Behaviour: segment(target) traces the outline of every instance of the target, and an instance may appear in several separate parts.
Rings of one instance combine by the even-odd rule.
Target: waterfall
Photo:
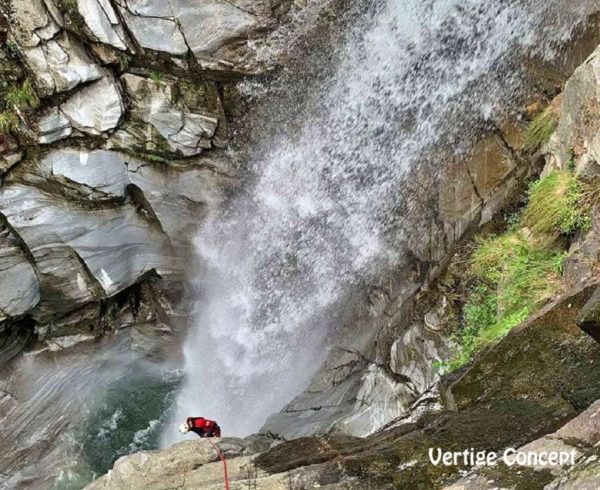
[[[297,78],[292,85],[301,92],[288,96],[297,108],[295,120],[251,152],[245,187],[206,222],[197,238],[196,249],[201,267],[196,280],[198,298],[185,348],[186,381],[177,401],[176,418],[163,435],[165,445],[179,437],[173,427],[190,414],[217,419],[227,435],[245,435],[258,429],[268,415],[280,409],[306,385],[327,354],[326,336],[335,327],[336,315],[347,307],[339,302],[351,292],[402,263],[407,235],[418,232],[410,220],[410,209],[418,198],[407,191],[407,179],[416,172],[430,172],[433,186],[435,170],[443,165],[432,157],[441,147],[457,153],[467,148],[476,127],[495,122],[517,97],[524,84],[521,63],[525,56],[552,57],[556,46],[570,37],[573,26],[586,14],[587,1],[551,0],[374,0],[348,28],[332,69],[327,48],[319,55],[324,71],[332,73],[315,86],[305,86]],[[310,103],[304,94],[313,93]]]

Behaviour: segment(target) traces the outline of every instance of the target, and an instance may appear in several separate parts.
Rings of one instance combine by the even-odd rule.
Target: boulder
[[[77,6],[79,14],[81,14],[88,28],[98,41],[108,44],[120,50],[126,50],[125,36],[117,15],[110,1],[111,0],[77,0]]]
[[[73,133],[73,130],[70,122],[65,115],[61,113],[57,107],[53,107],[44,112],[40,117],[38,121],[38,142],[41,144],[49,144],[69,136]]]
[[[178,24],[173,17],[169,7],[161,8],[159,2],[153,5],[148,2],[141,2],[129,1],[127,3],[130,8],[120,7],[121,13],[126,24],[140,46],[151,50],[162,51],[177,56],[182,56],[188,52],[188,47]],[[140,11],[146,13],[153,16],[140,15]],[[145,8],[133,8],[135,7],[147,7]],[[164,18],[157,16],[162,14]],[[159,7],[152,9],[153,6]]]
[[[95,192],[92,199],[96,202],[108,199],[124,199],[126,195],[126,187],[130,183],[126,164],[122,154],[115,152],[100,150],[89,151],[73,149],[53,150],[41,160],[40,169],[48,179],[63,179]]]
[[[116,82],[107,76],[96,82],[81,89],[59,106],[60,110],[71,123],[73,127],[83,132],[96,135],[116,127],[120,122],[125,110],[120,90]]]
[[[256,17],[228,2],[223,2],[216,0],[211,0],[200,3],[191,3],[185,0],[171,0],[170,4],[173,14],[180,24],[188,45],[197,58],[201,59],[215,52],[224,45],[247,37],[261,26]]]
[[[86,490],[116,490],[130,488],[152,488],[156,490],[174,488],[196,488],[190,481],[191,475],[199,470],[204,474],[203,467],[209,467],[207,472],[212,473],[213,479],[207,479],[205,474],[203,480],[196,479],[196,485],[200,480],[204,485],[212,481],[222,485],[223,479],[223,469],[220,462],[212,467],[210,463],[219,462],[219,455],[207,439],[197,439],[182,442],[174,445],[162,451],[144,451],[120,458],[109,473],[87,486]],[[229,438],[215,440],[216,445],[223,454],[229,458],[243,454],[247,446],[242,439]],[[235,467],[230,467],[233,471],[231,477],[235,474]]]
[[[64,32],[52,39],[31,48],[23,49],[23,55],[34,76],[43,95],[48,95],[71,90],[79,84],[101,79],[102,73],[100,68],[89,56],[79,41]]]
[[[9,18],[17,43],[21,46],[28,48],[35,47],[48,40],[53,38],[60,30],[60,26],[62,19],[55,9],[51,10],[47,9],[47,3],[42,0],[13,0],[11,3],[11,14]]]
[[[194,156],[214,146],[222,146],[225,128],[224,114],[218,94],[214,85],[208,82],[195,86],[169,80],[163,81],[155,81],[135,75],[126,74],[122,78],[132,104],[132,108],[127,125],[112,138],[111,143],[117,147],[133,147],[142,151],[149,151],[159,154],[177,153],[184,156]]]

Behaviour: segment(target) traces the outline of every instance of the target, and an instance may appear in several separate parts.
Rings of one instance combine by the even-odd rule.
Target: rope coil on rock
[[[225,490],[230,490],[228,477],[227,466],[226,458],[225,457],[221,450],[212,442],[211,438],[208,438],[209,443],[212,445],[221,461],[222,461],[224,469],[224,476]]]

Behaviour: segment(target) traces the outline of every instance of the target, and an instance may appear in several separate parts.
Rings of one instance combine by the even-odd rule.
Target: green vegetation
[[[6,134],[17,129],[19,124],[19,120],[17,116],[13,113],[8,111],[0,112],[0,134]]]
[[[15,107],[21,110],[33,108],[37,108],[40,102],[36,92],[30,80],[25,80],[23,84],[19,87],[15,85],[11,86],[4,96],[5,105]]]
[[[14,60],[18,59],[18,48],[16,44],[12,41],[6,41],[4,44],[4,51],[7,55],[8,56]]]
[[[480,240],[471,260],[470,273],[473,285],[464,308],[464,326],[455,336],[455,341],[459,347],[447,367],[453,370],[467,363],[477,351],[505,336],[514,326],[518,325],[556,294],[560,288],[562,263],[566,254],[559,248],[544,249],[532,244],[530,238],[525,236],[523,231],[514,229],[502,235]]]
[[[78,10],[77,9],[77,0],[60,0],[60,3],[62,3],[62,7],[69,12]]]
[[[23,117],[21,112],[37,108],[40,103],[39,99],[33,85],[28,78],[20,86],[13,84],[7,87],[3,94],[2,107],[2,111],[0,111],[0,134],[6,134],[17,129],[19,125],[19,120]]]
[[[154,154],[149,152],[141,151],[136,151],[126,150],[126,153],[137,159],[143,160],[147,161],[151,163],[159,163],[161,164],[168,163],[168,159],[159,155]]]
[[[131,58],[128,54],[124,53],[119,53],[117,56],[120,71],[124,72],[128,69],[131,63]]]
[[[457,348],[450,362],[442,364],[445,369],[454,370],[467,363],[480,350],[504,337],[511,329],[522,322],[539,309],[560,291],[562,282],[562,265],[566,257],[566,240],[562,239],[570,236],[578,230],[590,227],[589,212],[597,189],[583,183],[567,171],[556,171],[533,183],[529,192],[529,202],[519,219],[512,217],[508,231],[495,236],[477,239],[468,267],[468,279],[470,286],[463,312],[462,327],[454,336]]]
[[[159,84],[163,82],[164,80],[164,74],[160,72],[155,70],[151,70],[149,74],[149,75],[151,79],[155,84]]]
[[[78,10],[77,0],[59,0],[55,3],[59,9],[65,16],[66,23],[68,28],[72,31],[78,34],[82,34],[85,30],[85,22]]]
[[[529,150],[536,150],[549,140],[558,125],[559,114],[553,108],[549,108],[534,118],[529,125],[525,134],[525,147]]]
[[[523,217],[524,224],[534,233],[547,236],[553,239],[562,234],[569,235],[578,229],[589,227],[588,208],[582,204],[584,195],[582,183],[572,174],[567,171],[557,171],[538,181],[530,187],[530,201]]]

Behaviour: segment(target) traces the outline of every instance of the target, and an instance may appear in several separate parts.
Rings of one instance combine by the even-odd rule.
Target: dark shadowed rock
[[[577,324],[596,341],[600,343],[600,288],[598,288],[582,309],[577,319]]]

